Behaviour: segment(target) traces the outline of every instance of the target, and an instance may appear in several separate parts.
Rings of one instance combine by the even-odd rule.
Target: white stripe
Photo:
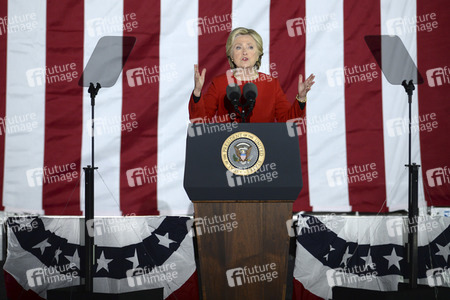
[[[121,136],[121,130],[106,130],[110,127],[102,127],[98,121],[95,134],[95,164],[105,183],[101,180],[99,175],[95,171],[95,215],[120,215],[119,195]],[[122,23],[120,19],[123,15],[123,1],[95,0],[85,2],[85,23],[84,46],[84,67],[86,65],[93,52],[98,40],[103,36],[122,36]],[[122,96],[122,74],[113,87],[100,89],[96,98],[95,109],[95,119],[106,121],[121,120]],[[83,127],[82,150],[82,166],[91,165],[91,138],[89,134],[89,124],[91,117],[91,103],[87,88],[83,88]],[[81,209],[84,210],[84,188],[81,188]],[[83,181],[80,186],[84,187]]]
[[[187,126],[189,118],[188,113],[188,101],[193,88],[194,64],[198,63],[198,28],[197,24],[198,12],[198,2],[187,2],[180,6],[177,0],[170,1],[161,1],[161,24],[160,47],[160,66],[166,67],[161,77],[167,80],[160,80],[159,101],[158,132],[158,167],[163,168],[169,167],[167,175],[158,180],[158,209],[162,215],[184,214],[193,212],[192,205],[183,187]]]
[[[408,163],[408,129],[407,125],[408,115],[408,104],[407,95],[401,85],[391,85],[383,74],[382,82],[383,102],[383,113],[386,179],[386,183],[387,205],[391,211],[402,209],[408,208],[408,170],[404,165]],[[417,64],[417,43],[415,30],[409,30],[402,26],[400,19],[415,20],[416,12],[416,7],[415,3],[407,0],[394,1],[381,0],[381,31],[383,35],[396,33],[401,39],[413,60]],[[420,164],[420,146],[418,133],[417,132],[412,135],[412,162]],[[413,120],[418,118],[418,107],[417,88],[413,94],[412,111]],[[424,205],[423,189],[421,172],[419,171],[420,178],[419,187],[419,206]],[[402,119],[405,126],[401,127],[395,125],[395,120]]]
[[[310,203],[315,211],[329,210],[334,211],[351,211],[348,198],[348,186],[345,179],[347,167],[344,86],[341,73],[344,67],[343,42],[343,0],[325,1],[306,1],[306,10],[307,24],[305,74],[316,74],[315,87],[308,95],[307,113],[308,127],[309,132],[307,136],[308,152],[308,170],[310,194]],[[328,124],[333,125],[333,130],[328,131],[313,129]],[[331,23],[333,30],[327,31],[321,29],[329,27],[327,23]]]
[[[270,0],[263,0],[259,1],[255,0],[242,0],[238,1],[233,1],[232,5],[233,23],[233,28],[240,27],[244,27],[253,29],[259,33],[263,41],[263,49],[264,53],[261,66],[260,71],[265,73],[269,73],[269,65],[270,61],[269,57],[270,35]]]
[[[45,113],[45,78],[42,71],[32,69],[45,68],[46,62],[46,0],[31,1],[20,0],[8,1],[8,19],[10,23],[9,32],[7,36],[7,74],[6,117],[14,123],[7,122],[5,141],[5,156],[3,201],[6,211],[18,211],[42,213],[42,173],[38,168],[43,169]],[[23,28],[29,25],[34,29],[28,31],[14,28],[11,23]],[[19,128],[29,124],[33,127],[30,132]]]
[[[326,226],[327,229],[336,233],[337,237],[347,241],[357,241],[359,245],[366,244],[370,244],[371,246],[375,246],[389,244],[403,244],[404,237],[403,236],[407,229],[402,227],[402,224],[407,224],[407,220],[406,217],[400,216],[332,216],[328,215],[316,215],[317,219]],[[320,225],[314,224],[308,229],[306,229],[306,233],[322,229],[318,229]],[[303,225],[306,220],[307,219],[303,218],[304,219],[298,222]]]

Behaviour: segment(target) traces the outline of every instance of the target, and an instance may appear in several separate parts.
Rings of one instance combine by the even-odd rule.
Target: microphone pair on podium
[[[257,90],[257,86],[253,83],[250,82],[244,85],[243,90],[244,98],[248,101],[243,105],[241,105],[240,100],[241,94],[241,90],[239,86],[235,83],[228,85],[226,89],[227,97],[230,101],[234,108],[237,114],[240,115],[244,123],[246,122],[246,117],[250,114],[253,109],[258,94]],[[242,113],[239,109],[239,106],[242,106]]]

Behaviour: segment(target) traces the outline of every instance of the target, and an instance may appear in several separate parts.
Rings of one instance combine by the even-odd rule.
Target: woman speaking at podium
[[[205,79],[206,68],[200,73],[198,65],[194,65],[195,79],[195,86],[189,102],[189,112],[191,121],[209,123],[211,119],[218,123],[237,122],[242,122],[241,114],[235,112],[235,108],[227,97],[227,86],[234,83],[238,84],[241,89],[246,83],[253,82],[256,86],[258,95],[252,111],[246,119],[247,122],[259,123],[278,122],[285,122],[290,119],[300,118],[305,115],[306,96],[314,82],[314,75],[310,75],[304,82],[303,75],[299,74],[297,99],[292,104],[288,101],[279,83],[278,79],[266,74],[258,72],[263,54],[263,44],[261,36],[252,29],[240,27],[233,30],[228,37],[226,45],[226,53],[231,69],[227,73],[214,78],[206,92],[202,92]],[[240,103],[243,103],[244,96],[241,96]]]

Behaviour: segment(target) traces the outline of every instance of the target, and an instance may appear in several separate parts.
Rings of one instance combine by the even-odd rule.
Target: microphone
[[[254,104],[255,101],[258,94],[257,87],[254,83],[250,82],[246,84],[245,84],[243,88],[243,93],[246,100],[249,101]]]
[[[249,106],[247,113],[247,115],[249,115],[253,109],[254,105],[256,101],[256,98],[258,94],[257,87],[254,83],[250,82],[246,84],[245,84],[243,88],[243,92],[244,96],[247,101],[247,105]]]
[[[239,100],[241,96],[241,91],[239,86],[235,83],[231,83],[231,84],[227,86],[226,91],[227,97],[230,101],[233,106],[234,106],[235,110],[239,111],[238,107],[239,105]]]

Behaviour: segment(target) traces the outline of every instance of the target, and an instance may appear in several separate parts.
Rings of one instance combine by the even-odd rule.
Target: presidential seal
[[[249,175],[254,173],[259,170],[263,163],[265,158],[265,149],[263,144],[257,136],[249,132],[237,132],[228,137],[223,144],[221,150],[221,155],[223,163],[228,170],[237,175]]]

